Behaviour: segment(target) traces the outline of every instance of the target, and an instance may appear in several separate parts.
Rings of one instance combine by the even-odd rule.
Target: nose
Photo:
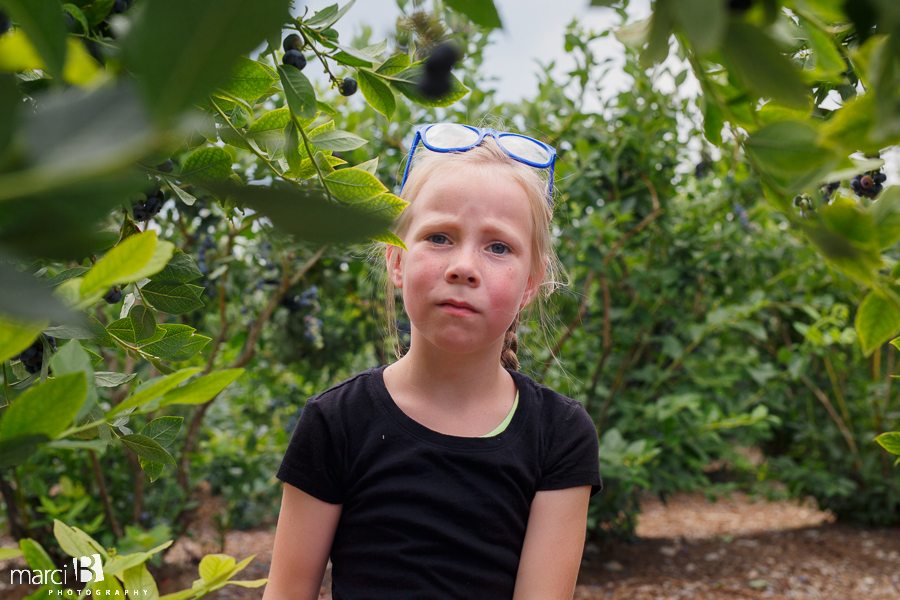
[[[445,279],[451,283],[466,283],[470,285],[476,285],[481,282],[480,271],[477,264],[476,250],[463,248],[461,245],[457,250],[450,255],[449,263],[445,272]]]

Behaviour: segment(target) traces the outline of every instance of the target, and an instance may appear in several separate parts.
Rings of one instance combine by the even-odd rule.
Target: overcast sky
[[[605,8],[591,8],[588,0],[495,0],[504,28],[491,33],[494,44],[486,49],[483,65],[484,75],[498,77],[496,98],[498,102],[514,101],[534,97],[537,92],[537,74],[540,70],[536,62],[546,63],[557,60],[557,73],[564,73],[575,66],[564,50],[565,28],[576,16],[584,29],[599,32],[619,23],[619,18],[615,11]],[[360,29],[361,23],[371,27],[373,43],[386,39],[396,30],[396,20],[401,13],[394,0],[359,0],[334,28],[347,43]],[[623,51],[620,43],[610,36],[590,43],[598,63],[608,56],[622,64]],[[603,91],[604,95],[613,96],[630,85],[630,79],[619,71],[611,74]],[[636,20],[650,15],[649,0],[632,0],[629,13]],[[315,0],[306,3],[310,14],[334,3],[334,0]],[[406,11],[412,10],[410,1]],[[430,1],[423,6],[430,9]]]

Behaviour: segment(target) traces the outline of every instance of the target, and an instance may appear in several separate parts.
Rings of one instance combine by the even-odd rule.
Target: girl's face
[[[402,289],[405,308],[410,318],[413,337],[421,337],[444,351],[457,354],[469,353],[495,345],[499,356],[505,332],[519,310],[533,299],[540,283],[530,276],[532,261],[532,228],[531,211],[525,191],[511,176],[501,171],[486,173],[475,170],[440,172],[424,183],[415,201],[414,212],[404,239],[408,251],[388,246],[389,275],[394,285]]]

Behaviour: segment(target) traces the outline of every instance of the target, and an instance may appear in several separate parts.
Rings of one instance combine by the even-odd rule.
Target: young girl
[[[455,124],[440,124],[418,129],[411,154],[414,159],[420,141],[425,148],[412,170],[408,164],[400,195],[410,203],[391,228],[409,250],[386,247],[388,284],[400,289],[410,322],[410,350],[393,364],[364,371],[307,401],[277,475],[285,484],[265,600],[316,600],[329,556],[332,562],[333,600],[386,599],[571,599],[583,550],[589,497],[600,489],[597,430],[582,405],[518,373],[516,331],[522,311],[552,279],[558,263],[550,243],[553,149],[531,138]]]

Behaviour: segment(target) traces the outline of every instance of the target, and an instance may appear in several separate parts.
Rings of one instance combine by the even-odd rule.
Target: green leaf
[[[226,579],[235,567],[235,561],[233,557],[222,554],[211,554],[204,557],[201,561],[199,567],[199,573],[202,580],[208,585],[213,585],[224,579]]]
[[[127,569],[142,564],[153,555],[148,552],[133,553],[117,555],[109,559],[103,566],[104,575],[111,576],[115,576],[120,574]]]
[[[77,421],[85,417],[96,404],[97,398],[93,368],[90,357],[77,340],[73,340],[60,348],[58,352],[54,354],[49,362],[55,376],[61,376],[66,374],[81,373],[85,375],[86,393],[82,404],[74,418]]]
[[[53,438],[67,428],[72,421],[84,402],[87,392],[86,375],[82,372],[76,372],[49,379],[45,382],[30,388],[25,392],[11,405],[7,408],[0,423],[0,439],[9,439],[17,436],[34,435],[45,435],[49,438]]]
[[[232,158],[230,154],[220,147],[204,147],[196,150],[187,157],[182,167],[181,178],[201,185],[213,182],[221,182],[229,178],[232,172]]]
[[[314,90],[308,79],[297,69],[289,65],[278,65],[278,71],[290,111],[297,117],[304,119],[313,119],[317,111],[317,103]]]
[[[377,156],[376,158],[366,161],[355,166],[355,168],[365,171],[373,175],[376,175],[379,159]]]
[[[719,47],[727,25],[727,16],[725,4],[721,2],[709,2],[705,0],[673,0],[671,8],[672,12],[697,53],[703,55]]]
[[[21,550],[14,548],[0,548],[0,561],[5,561],[13,558],[17,558],[23,554]]]
[[[55,78],[60,78],[65,64],[67,45],[65,28],[61,6],[58,0],[3,0],[4,9],[27,35],[33,45],[44,61],[51,76]]]
[[[0,364],[19,354],[30,346],[35,341],[46,326],[47,322],[32,322],[9,318],[7,315],[0,314]]]
[[[182,426],[184,418],[176,416],[164,416],[152,420],[143,427],[140,433],[154,440],[164,447],[172,443],[175,439]]]
[[[297,125],[292,119],[284,129],[283,133],[285,138],[284,153],[289,166],[291,176],[302,169],[303,163],[308,157],[305,147],[301,142],[299,130]]]
[[[189,384],[175,389],[166,393],[159,405],[160,407],[172,404],[202,404],[212,399],[243,373],[244,369],[237,368],[214,372],[199,378]]]
[[[445,4],[456,11],[464,14],[475,24],[488,28],[502,28],[503,26],[493,0],[445,0]]]
[[[788,186],[793,182],[814,181],[816,173],[829,170],[837,159],[833,152],[817,146],[818,131],[810,124],[797,121],[781,121],[764,126],[755,132],[745,140],[744,145],[748,155],[764,173],[788,178]]]
[[[645,19],[628,23],[616,29],[614,32],[615,37],[623,44],[634,50],[639,51],[643,48],[649,39],[652,17]]]
[[[134,338],[136,342],[142,342],[153,337],[156,332],[156,317],[154,312],[143,305],[134,305],[129,312],[129,319],[134,327]]]
[[[72,557],[78,557],[90,555],[94,553],[93,547],[80,535],[73,529],[58,519],[53,519],[53,533],[58,542],[61,549],[67,554]]]
[[[309,141],[316,146],[325,150],[336,151],[346,151],[353,150],[360,147],[368,142],[364,139],[349,132],[340,130],[331,130],[313,135],[311,132]]]
[[[352,7],[356,0],[351,0],[338,10],[338,4],[330,6],[318,12],[311,18],[304,23],[311,27],[315,27],[321,29],[327,28],[335,23]]]
[[[897,335],[900,330],[900,307],[887,298],[873,290],[864,299],[857,309],[855,325],[864,356],[868,356],[877,348]]]
[[[387,188],[373,175],[365,171],[355,168],[348,168],[336,171],[326,176],[329,190],[341,201],[352,204],[366,201],[387,192]]]
[[[196,198],[187,192],[186,192],[167,178],[163,177],[163,179],[171,191],[183,202],[188,206],[192,206],[196,200]]]
[[[122,443],[138,455],[152,461],[167,464],[175,464],[174,458],[161,446],[149,437],[139,434],[129,434],[119,438]]]
[[[152,342],[141,347],[144,352],[162,359],[169,359],[174,355],[182,353],[187,345],[201,344],[192,355],[199,351],[211,339],[204,336],[196,335],[195,329],[185,325],[173,323],[159,324],[161,335]]]
[[[204,303],[188,285],[177,283],[150,281],[140,289],[143,299],[161,312],[177,315],[182,315],[203,307]]]
[[[884,249],[893,246],[900,238],[900,186],[894,185],[887,188],[875,202],[870,205],[869,209],[871,213],[876,230],[876,236],[879,248]]]
[[[95,27],[105,20],[109,14],[114,4],[114,0],[75,0],[82,10],[88,20],[91,27]]]
[[[232,96],[243,100],[251,105],[270,88],[276,79],[270,73],[268,69],[258,62],[245,57],[241,56],[231,74],[228,81],[221,89],[227,99]],[[214,90],[213,95],[219,95]]]
[[[19,546],[29,567],[33,570],[44,571],[57,569],[52,560],[41,545],[37,542],[29,538],[24,538],[19,541]]]
[[[886,450],[891,453],[896,455],[900,455],[900,432],[890,432],[886,433],[883,433],[873,439]]]
[[[392,76],[403,71],[409,67],[410,63],[409,55],[404,53],[405,54],[397,54],[389,58],[376,69],[376,73],[386,76]]]
[[[367,200],[352,204],[355,209],[371,214],[379,214],[388,219],[393,220],[403,212],[403,211],[409,203],[390,193],[386,192]]]
[[[876,252],[879,248],[875,242],[875,225],[871,214],[859,207],[856,201],[836,193],[830,204],[822,207],[820,213],[823,223],[830,229],[855,245],[862,248],[868,247]]]
[[[157,585],[146,565],[143,563],[127,569],[123,572],[124,585],[127,590],[133,590],[136,592],[135,596],[146,600],[157,600],[159,596]]]
[[[396,107],[396,102],[394,95],[389,86],[377,76],[365,70],[360,69],[358,72],[359,84],[360,89],[369,104],[377,111],[389,119],[393,114]]]
[[[291,19],[288,0],[254,0],[252,4],[242,0],[156,0],[146,4],[124,41],[126,67],[136,75],[135,79],[154,115],[162,119],[171,117],[203,99],[213,88],[224,85],[243,55],[247,54]]]
[[[94,373],[95,377],[95,384],[100,387],[117,387],[131,381],[136,377],[136,373],[129,374],[105,371],[99,371]]]
[[[722,129],[724,125],[724,119],[722,111],[716,101],[703,97],[702,102],[704,118],[703,127],[704,137],[711,143],[719,147],[722,142]]]
[[[90,25],[84,12],[77,6],[70,3],[62,5],[64,10],[71,14],[82,26],[84,34],[90,31]]]
[[[779,50],[776,42],[755,25],[733,18],[729,23],[725,37],[723,51],[735,73],[746,85],[763,98],[770,98],[784,105],[802,109],[811,107],[811,99],[806,87],[789,61]]]
[[[109,419],[116,414],[125,410],[139,406],[157,398],[177,386],[182,382],[193,375],[202,370],[198,367],[193,367],[174,372],[164,377],[156,378],[144,383],[135,390],[130,397],[114,407],[106,413],[106,418]]]
[[[164,465],[165,464],[151,461],[142,457],[139,457],[140,466],[147,475],[151,482],[156,481],[162,473],[164,469]]]
[[[371,218],[356,211],[325,199],[322,192],[318,190],[265,188],[261,186],[246,186],[228,191],[237,206],[250,208],[269,217],[275,227],[283,232],[317,243],[362,241],[370,235],[383,229],[388,225],[385,221]]]
[[[418,62],[391,77],[391,84],[409,99],[423,106],[430,107],[445,107],[451,105],[466,95],[470,91],[454,76],[450,74],[451,89],[447,94],[439,98],[433,98],[423,95],[419,89],[418,84],[424,73],[424,66],[422,62]]]
[[[247,137],[257,140],[273,139],[282,135],[285,127],[291,120],[290,108],[284,107],[266,113],[251,125],[247,131]]]
[[[209,337],[196,334],[193,334],[179,349],[165,358],[170,361],[175,362],[185,361],[190,359],[197,355],[211,340]]]
[[[171,258],[175,247],[170,241],[157,241],[156,232],[151,230],[127,238],[113,248],[91,268],[81,281],[79,291],[82,297],[101,290],[104,294],[111,285],[133,282],[161,271]],[[71,282],[78,281],[74,278]]]
[[[647,45],[640,54],[640,66],[648,68],[665,60],[669,53],[669,39],[672,34],[673,25],[671,11],[670,0],[657,0],[650,20]]]
[[[340,51],[331,56],[334,60],[342,64],[354,67],[372,67],[374,63],[373,57],[353,47],[337,45]]]
[[[170,260],[164,268],[157,273],[150,276],[151,281],[171,283],[186,283],[202,277],[202,275],[193,259],[190,256],[179,249],[175,249]]]
[[[807,41],[816,65],[815,73],[820,77],[838,77],[848,68],[833,39],[815,24],[801,16],[799,23],[805,40]]]
[[[311,159],[304,158],[296,170],[292,168],[288,175],[291,177],[303,180],[311,178],[317,175],[316,167]],[[347,164],[345,160],[332,156],[326,156],[321,152],[316,152],[316,164],[323,168],[323,172],[327,171],[329,173],[334,171],[333,167]],[[328,168],[324,168],[320,165],[323,165]]]

